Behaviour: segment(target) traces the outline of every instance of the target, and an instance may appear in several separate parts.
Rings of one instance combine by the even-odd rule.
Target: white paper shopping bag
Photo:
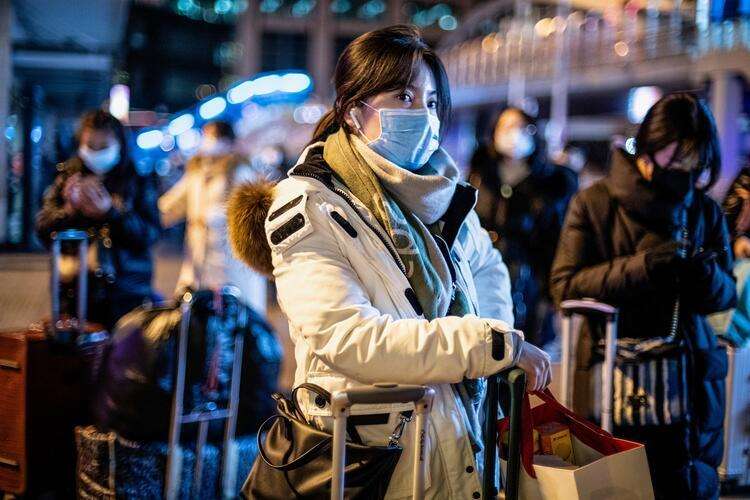
[[[556,401],[549,392],[535,394],[542,399],[543,404],[531,409],[526,398],[521,435],[522,463],[520,482],[520,497],[524,500],[573,500],[577,499],[594,500],[652,500],[654,496],[645,450],[642,444],[616,438],[589,422],[579,417]],[[571,465],[561,461],[553,465],[546,456],[533,455],[533,427],[547,422],[558,422],[570,427],[575,463]],[[500,421],[500,436],[507,428],[507,421]],[[505,460],[501,464],[505,475]]]

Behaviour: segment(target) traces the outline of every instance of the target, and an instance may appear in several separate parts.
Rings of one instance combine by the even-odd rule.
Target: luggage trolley
[[[435,393],[433,388],[416,385],[376,384],[371,386],[334,392],[331,401],[331,405],[334,422],[332,452],[333,462],[331,500],[344,500],[344,477],[346,457],[346,424],[350,409],[355,404],[387,404],[415,402],[415,422],[416,428],[414,445],[416,450],[413,467],[413,475],[414,479],[412,497],[416,500],[424,499],[424,487],[427,463],[424,444],[428,421]],[[511,400],[509,458],[505,485],[506,499],[518,499],[518,492],[520,468],[520,416],[526,380],[524,371],[516,368],[488,377],[484,437],[485,450],[484,461],[483,499],[497,498],[498,491],[494,472],[497,464],[497,425],[499,390],[500,381],[509,384],[511,391]]]
[[[612,412],[614,367],[617,343],[617,322],[618,310],[613,306],[590,299],[570,300],[561,302],[561,311],[563,315],[562,330],[561,369],[561,402],[565,407],[571,408],[572,392],[572,375],[571,371],[572,349],[572,322],[573,316],[601,317],[606,321],[605,342],[605,357],[602,369],[602,377],[601,428],[608,432],[612,432],[613,413]]]
[[[191,292],[186,292],[181,299],[181,318],[177,341],[178,359],[175,376],[174,392],[170,424],[164,496],[167,500],[177,499],[180,493],[180,483],[182,467],[182,450],[180,444],[180,437],[182,426],[191,423],[198,423],[195,454],[195,465],[191,492],[191,496],[196,498],[200,495],[203,466],[203,450],[207,441],[209,424],[212,420],[225,420],[221,467],[221,480],[220,484],[223,498],[236,498],[236,486],[238,453],[235,438],[235,433],[238,411],[244,337],[240,334],[235,335],[229,402],[226,408],[206,408],[185,413],[183,408],[185,387],[188,342],[190,331],[191,310],[193,297]],[[224,287],[221,294],[239,295],[239,291],[234,287]]]

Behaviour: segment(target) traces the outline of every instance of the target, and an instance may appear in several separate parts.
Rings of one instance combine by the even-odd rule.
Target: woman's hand
[[[80,210],[85,216],[93,218],[101,218],[108,212],[112,205],[112,200],[110,194],[102,184],[96,179],[92,177],[91,179],[85,179],[82,181]]]
[[[527,377],[526,386],[527,392],[540,391],[547,387],[551,381],[551,363],[550,356],[544,351],[525,341],[520,346],[521,351],[517,366],[525,371]]]
[[[80,186],[81,176],[79,173],[75,173],[68,178],[63,186],[62,195],[64,202],[64,210],[68,215],[72,215],[79,210],[80,198]]]
[[[735,241],[733,247],[735,258],[739,259],[750,258],[750,239],[746,236],[739,236]]]

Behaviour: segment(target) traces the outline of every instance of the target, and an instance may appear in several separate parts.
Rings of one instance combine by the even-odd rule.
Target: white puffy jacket
[[[416,311],[409,298],[410,284],[390,250],[387,237],[371,213],[339,182],[333,188],[325,177],[326,167],[319,150],[308,148],[301,161],[273,191],[273,200],[265,220],[265,232],[269,242],[279,304],[288,319],[296,357],[295,386],[307,381],[331,391],[379,382],[431,385],[438,393],[430,417],[427,453],[430,460],[427,477],[427,498],[475,499],[481,490],[480,472],[469,442],[465,410],[450,385],[464,379],[485,377],[508,367],[517,360],[523,334],[512,329],[512,309],[508,273],[499,253],[494,249],[475,212],[471,209],[452,248],[467,279],[470,294],[482,316],[443,317],[429,321]],[[385,445],[398,420],[398,413],[414,405],[353,406],[352,414],[389,413],[386,424],[361,426],[357,430],[366,443]],[[404,451],[390,483],[387,498],[399,498],[411,496],[413,425],[407,424],[401,443]],[[331,429],[330,407],[316,407],[313,394],[302,398],[303,412],[321,428]],[[492,335],[502,335],[505,351],[501,362],[492,358]]]
[[[259,174],[233,154],[215,158],[196,156],[189,161],[184,176],[158,200],[162,226],[169,227],[186,220],[185,251],[176,288],[177,292],[185,287],[202,288],[218,288],[228,284],[236,286],[241,290],[241,299],[259,313],[266,315],[267,279],[235,259],[230,250],[227,238],[227,223],[226,202],[229,191],[235,185],[256,180]]]

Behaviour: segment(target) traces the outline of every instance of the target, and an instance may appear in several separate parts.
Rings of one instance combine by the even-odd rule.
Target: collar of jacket
[[[450,247],[452,247],[466,218],[477,203],[477,189],[465,182],[459,182],[447,210],[438,221],[442,237]],[[335,180],[344,185],[323,158],[323,145],[310,148],[304,160],[289,171],[289,175],[313,175],[329,188],[333,190]]]
[[[665,200],[641,174],[638,170],[635,161],[635,157],[620,149],[616,149],[612,156],[610,171],[604,182],[611,195],[624,209],[643,222],[650,225],[654,224],[664,228],[672,229],[677,225],[680,211],[686,205]]]

